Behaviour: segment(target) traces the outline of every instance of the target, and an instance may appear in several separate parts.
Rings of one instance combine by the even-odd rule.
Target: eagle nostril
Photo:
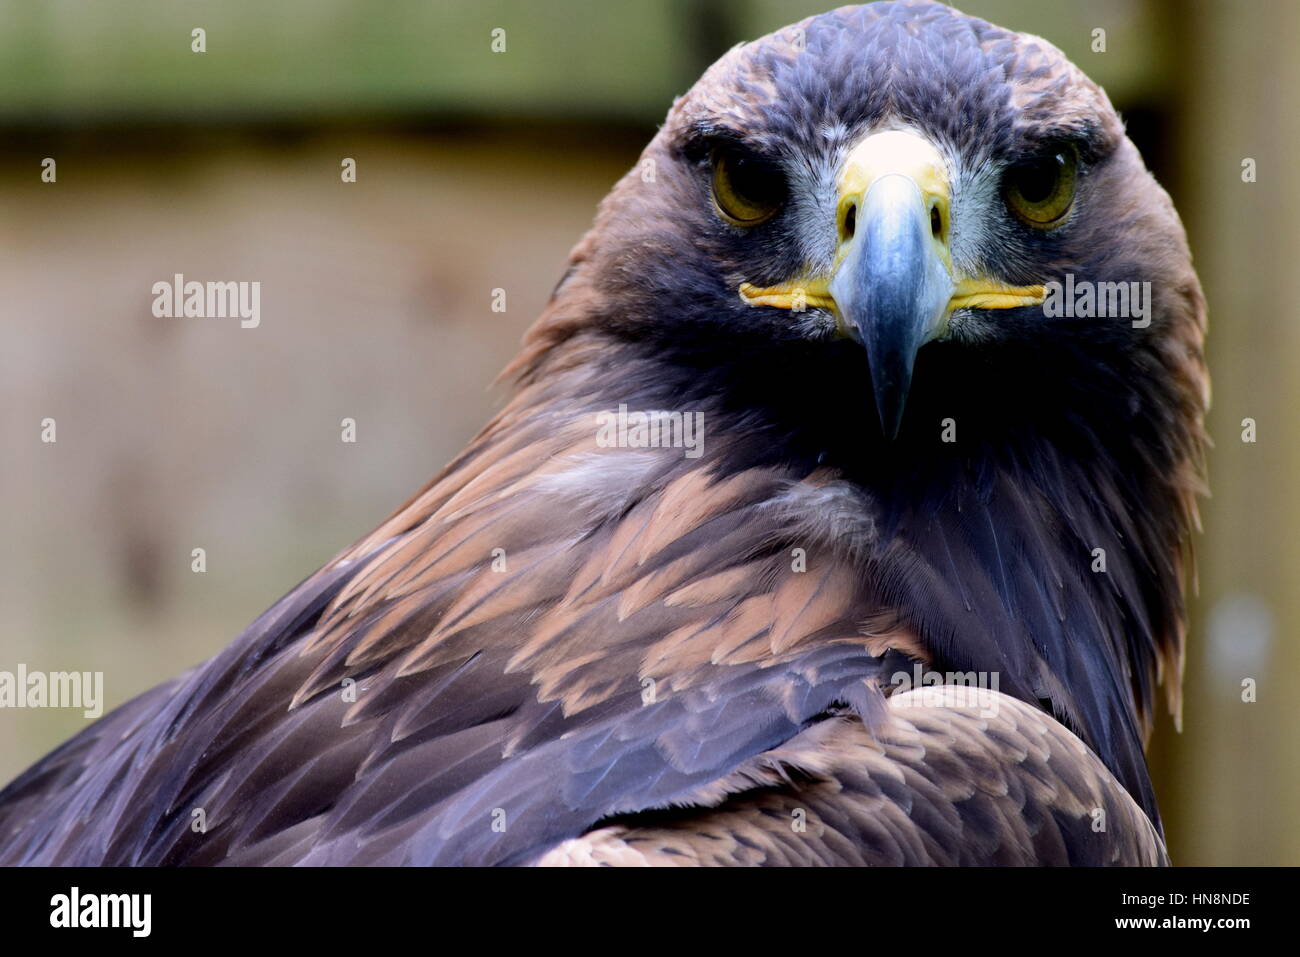
[[[940,239],[942,236],[942,217],[937,205],[931,207],[930,220],[932,234],[935,239]]]
[[[853,238],[856,226],[856,204],[851,204],[846,211],[844,226],[844,231],[846,238]]]

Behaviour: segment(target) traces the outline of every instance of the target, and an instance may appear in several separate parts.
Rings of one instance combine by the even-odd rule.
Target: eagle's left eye
[[[1040,228],[1049,228],[1062,221],[1072,206],[1075,194],[1078,158],[1073,146],[1063,145],[1049,150],[1029,160],[1010,167],[1003,177],[1003,191],[1007,205],[1016,216],[1029,225]]]
[[[787,183],[779,166],[767,160],[736,148],[724,147],[716,150],[712,157],[712,190],[715,205],[722,216],[734,225],[747,227],[759,225],[772,217],[787,199]]]

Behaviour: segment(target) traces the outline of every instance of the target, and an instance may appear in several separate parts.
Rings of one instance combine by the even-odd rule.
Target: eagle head
[[[908,428],[934,436],[936,420],[961,413],[976,434],[1040,425],[1067,405],[1085,405],[1100,392],[1123,398],[1124,416],[1174,417],[1187,434],[1166,437],[1190,449],[1207,400],[1200,348],[1205,308],[1181,225],[1167,195],[1148,171],[1104,92],[1050,44],[923,1],[844,7],[733,48],[675,103],[659,133],[603,205],[593,234],[581,246],[538,333],[555,337],[590,322],[625,337],[654,341],[675,355],[760,373],[781,370],[773,390],[810,389],[857,415],[855,439],[871,449]],[[799,372],[822,383],[790,381]]]

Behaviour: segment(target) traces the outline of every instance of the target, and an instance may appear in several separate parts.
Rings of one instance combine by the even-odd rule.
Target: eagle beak
[[[739,293],[748,304],[801,309],[809,306],[831,309],[841,332],[860,342],[866,350],[877,410],[884,435],[892,441],[900,429],[917,353],[927,343],[945,334],[954,309],[998,309],[1043,303],[1044,286],[1013,287],[992,279],[960,277],[954,271],[949,243],[951,200],[947,164],[930,141],[910,131],[894,130],[869,135],[849,153],[838,177],[837,252],[830,276],[762,288],[743,283]]]
[[[925,195],[913,178],[891,171],[874,180],[865,191],[851,196],[841,222],[842,252],[829,289],[848,334],[865,345],[880,422],[886,438],[894,439],[900,427],[917,351],[943,331],[954,286],[947,264],[939,229],[933,228],[931,212],[937,199]]]

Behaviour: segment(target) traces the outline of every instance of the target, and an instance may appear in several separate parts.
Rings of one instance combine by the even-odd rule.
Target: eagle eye
[[[787,200],[787,185],[783,173],[775,163],[734,147],[721,147],[714,151],[712,158],[712,190],[714,203],[718,211],[731,224],[744,227],[756,226],[770,219]]]
[[[1021,221],[1038,228],[1049,228],[1061,222],[1071,208],[1075,194],[1078,160],[1077,153],[1071,145],[1059,145],[1027,161],[1013,165],[1004,173],[1003,192],[1008,207]]]

